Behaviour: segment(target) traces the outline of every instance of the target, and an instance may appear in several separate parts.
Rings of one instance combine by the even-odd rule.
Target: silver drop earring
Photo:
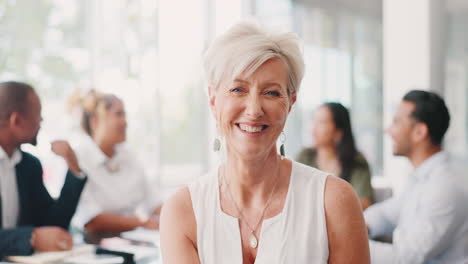
[[[213,145],[213,151],[216,152],[220,151],[221,147],[221,143],[219,138],[217,136],[214,140]]]
[[[285,156],[284,143],[286,139],[286,137],[284,132],[285,131],[281,132],[280,139],[281,144],[280,147],[280,151],[281,159],[283,160]]]

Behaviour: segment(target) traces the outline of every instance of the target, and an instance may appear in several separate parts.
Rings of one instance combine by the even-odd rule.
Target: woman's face
[[[116,144],[122,142],[126,140],[126,130],[127,126],[126,115],[123,103],[119,100],[113,102],[110,108],[104,113],[98,114],[96,121],[95,135],[104,138],[107,142],[111,142]]]
[[[339,132],[336,127],[333,118],[331,111],[325,106],[320,106],[315,112],[313,117],[312,128],[312,133],[314,145],[315,147],[330,146],[334,146],[339,138]]]
[[[295,95],[288,95],[287,87],[288,81],[288,75],[286,67],[281,60],[275,58],[267,61],[257,69],[254,73],[247,77],[242,74],[233,81],[222,81],[220,85],[217,89],[210,89],[210,105],[217,123],[218,133],[225,137],[228,153],[236,153],[247,159],[255,159],[270,154],[273,150],[276,154],[276,141],[282,131],[289,113],[292,105],[295,101]]]

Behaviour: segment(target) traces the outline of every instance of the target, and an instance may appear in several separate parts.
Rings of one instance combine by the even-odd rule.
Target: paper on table
[[[87,254],[75,256],[68,257],[63,260],[64,263],[71,264],[91,264],[89,263],[96,264],[119,264],[124,262],[124,258],[123,257],[104,254],[105,255],[97,255],[93,253],[94,254]]]
[[[121,237],[127,239],[135,241],[145,242],[153,244],[157,246],[159,246],[160,238],[159,231],[142,228],[137,228],[137,229],[130,231],[121,233]]]
[[[6,258],[7,261],[16,262],[27,264],[45,264],[54,262],[61,261],[68,257],[84,254],[94,254],[95,250],[95,246],[91,245],[79,245],[68,251],[48,252],[42,252],[36,253],[30,256],[10,256]]]

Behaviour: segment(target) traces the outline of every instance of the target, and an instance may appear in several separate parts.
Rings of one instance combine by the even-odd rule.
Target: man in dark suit
[[[36,144],[36,139],[42,119],[41,114],[41,104],[38,96],[30,85],[17,82],[2,82],[0,86],[0,259],[9,255],[27,255],[35,251],[53,251],[70,249],[73,244],[72,239],[66,230],[74,213],[86,180],[86,176],[81,171],[74,153],[66,141],[57,141],[52,144],[52,150],[65,159],[69,168],[60,196],[57,200],[52,199],[42,181],[42,168],[38,159],[30,154],[22,151],[18,148],[25,143]]]

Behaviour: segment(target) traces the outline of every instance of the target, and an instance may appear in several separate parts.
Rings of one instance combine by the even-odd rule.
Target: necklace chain
[[[280,169],[278,166],[278,170],[275,183],[271,191],[268,199],[262,212],[261,216],[256,224],[253,229],[246,219],[244,215],[237,204],[234,198],[230,189],[229,183],[226,178],[226,173],[224,169],[224,176],[223,174],[224,181],[226,184],[230,198],[234,204],[235,207],[239,218],[246,223],[247,226],[250,230],[253,235],[255,233],[264,217],[264,215],[271,202],[274,192],[279,181]]]

